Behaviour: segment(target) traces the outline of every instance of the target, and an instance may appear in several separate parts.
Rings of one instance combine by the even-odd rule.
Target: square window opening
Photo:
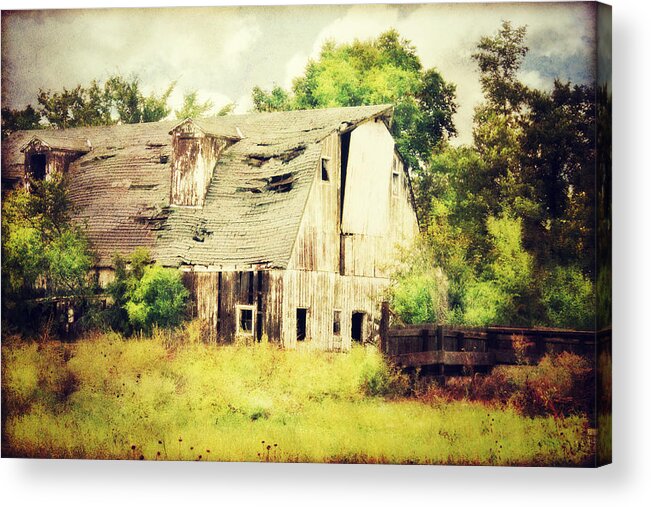
[[[254,306],[249,305],[245,306],[236,306],[237,328],[238,334],[248,335],[253,336],[255,327],[255,310]]]
[[[392,193],[394,196],[398,195],[399,191],[400,183],[400,173],[398,172],[393,172],[392,175]]]

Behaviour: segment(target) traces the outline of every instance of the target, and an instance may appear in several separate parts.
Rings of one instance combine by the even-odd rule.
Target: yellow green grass
[[[72,343],[25,344],[17,340],[2,344],[3,456],[116,459],[254,461],[546,465],[582,465],[592,460],[584,418],[523,417],[514,410],[464,402],[433,404],[402,396],[390,396],[396,377],[373,348],[359,348],[347,354],[281,350],[269,345],[245,347],[187,344],[171,347],[159,339],[124,339],[112,333]]]

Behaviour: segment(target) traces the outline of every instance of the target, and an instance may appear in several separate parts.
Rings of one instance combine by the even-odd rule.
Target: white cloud
[[[269,87],[276,78],[282,86],[289,87],[295,77],[303,73],[309,58],[316,58],[324,42],[331,38],[340,43],[375,37],[392,27],[414,44],[425,67],[437,67],[446,80],[456,84],[459,109],[455,119],[460,134],[457,142],[470,142],[473,110],[482,99],[476,68],[471,56],[479,37],[496,32],[503,18],[509,19],[516,25],[528,25],[527,41],[533,55],[547,58],[545,65],[557,65],[551,69],[525,68],[521,78],[533,86],[541,87],[550,82],[550,72],[563,71],[558,66],[564,58],[573,57],[579,62],[589,59],[594,37],[594,18],[590,4],[453,4],[332,6],[322,11],[312,10],[309,23],[301,25],[301,14],[318,7],[266,8],[220,8],[216,10],[195,8],[21,12],[3,16],[3,101],[12,107],[21,107],[35,100],[39,88],[58,90],[97,78],[102,79],[115,72],[140,75],[143,89],[161,91],[173,80],[179,81],[171,102],[175,108],[181,104],[183,91],[198,90],[200,99],[212,98],[217,108],[237,97],[237,112],[246,112],[252,107],[250,91],[254,85]],[[274,27],[295,27],[303,43],[292,49],[293,39]],[[268,61],[270,53],[280,59],[271,66]]]
[[[353,6],[345,13],[320,31],[309,54],[300,51],[294,54],[286,66],[285,85],[291,84],[293,78],[302,73],[309,57],[316,58],[323,43],[330,38],[341,44],[350,42],[356,38],[363,39],[373,38],[390,28],[396,28],[401,35],[413,43],[425,67],[436,67],[447,81],[456,84],[459,108],[454,120],[460,132],[455,144],[472,142],[472,120],[474,109],[483,99],[476,65],[471,57],[481,36],[493,34],[501,26],[502,20],[511,20],[514,26],[527,25],[527,43],[537,55],[556,57],[578,54],[588,59],[587,52],[594,29],[591,16],[591,7],[580,4],[573,5],[565,4],[428,4],[416,7],[403,16],[397,7],[387,5],[371,6]],[[522,78],[526,84],[540,88],[548,88],[552,81],[535,70],[522,71]]]

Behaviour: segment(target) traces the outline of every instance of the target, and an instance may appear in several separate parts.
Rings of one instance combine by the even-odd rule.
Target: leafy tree
[[[539,214],[530,216],[527,226],[528,241],[542,265],[561,264],[578,261],[586,273],[593,274],[595,215],[594,191],[595,183],[595,113],[594,88],[590,86],[573,86],[556,81],[552,92],[531,91],[528,103],[530,111],[521,141],[521,153],[522,177],[531,189],[531,194],[539,205]]]
[[[525,26],[513,28],[511,22],[503,21],[501,27],[494,37],[486,36],[482,37],[477,45],[477,52],[471,56],[477,62],[480,73],[480,83],[489,106],[502,114],[509,114],[519,109],[526,95],[526,89],[518,79],[517,74],[529,48],[524,45],[526,30]]]
[[[515,28],[505,21],[495,35],[481,38],[473,58],[477,61],[485,100],[474,112],[473,146],[456,148],[445,146],[435,152],[428,166],[422,169],[415,180],[416,201],[421,225],[435,265],[442,268],[449,280],[450,321],[469,324],[574,325],[591,320],[589,286],[594,285],[595,227],[594,176],[595,158],[595,116],[599,117],[593,87],[556,81],[551,92],[525,87],[519,80],[518,72],[528,50],[525,45],[526,27]],[[568,313],[572,304],[577,306],[573,324]],[[608,270],[604,269],[602,279],[608,281]]]
[[[214,105],[211,100],[207,100],[204,102],[200,102],[198,98],[198,94],[197,90],[184,94],[184,100],[182,108],[175,111],[176,119],[195,118],[200,118],[205,116],[212,109]]]
[[[29,104],[24,110],[15,110],[8,108],[2,108],[1,112],[2,122],[2,139],[6,138],[11,133],[18,130],[28,130],[41,128],[40,123],[40,114]]]
[[[93,286],[89,274],[93,264],[94,256],[80,226],[71,222],[72,208],[67,195],[65,180],[62,176],[54,175],[46,180],[29,182],[31,191],[21,188],[10,193],[3,203],[2,216],[2,295],[3,317],[26,328],[38,324],[30,321],[32,315],[29,300],[41,296],[65,295],[82,300],[91,293]]]
[[[550,326],[567,328],[584,329],[593,329],[595,322],[595,298],[594,285],[590,279],[582,273],[581,269],[575,266],[564,267],[557,266],[545,277],[545,281],[541,288],[541,301],[544,306],[546,313],[545,323]]]
[[[176,82],[171,83],[160,95],[155,93],[145,96],[141,90],[139,77],[126,78],[117,74],[110,77],[102,84],[94,79],[87,87],[79,85],[70,90],[65,88],[59,92],[40,90],[38,97],[38,112],[47,124],[55,128],[67,128],[83,126],[108,125],[119,122],[128,123],[154,122],[165,118],[171,110],[167,103],[172,92],[176,86]]]
[[[232,114],[236,106],[236,102],[231,102],[225,105],[218,111],[216,116],[226,116]]]
[[[264,90],[256,85],[252,91],[252,99],[254,103],[254,110],[258,112],[262,112],[285,111],[295,109],[291,102],[289,93],[285,91],[282,87],[276,85],[269,91]]]
[[[464,321],[471,325],[507,324],[520,324],[527,325],[532,322],[526,304],[534,289],[533,277],[534,273],[533,257],[522,246],[522,220],[507,216],[497,217],[488,217],[487,226],[492,246],[490,254],[491,261],[479,279],[469,285],[464,299]]]
[[[396,30],[388,30],[376,39],[339,45],[332,41],[326,42],[322,48],[319,58],[308,63],[304,75],[295,79],[290,93],[276,85],[270,92],[254,87],[252,94],[255,111],[265,111],[353,106],[387,103],[394,104],[395,108],[392,129],[398,148],[413,169],[417,169],[428,160],[435,147],[457,133],[451,117],[456,111],[455,86],[445,82],[436,69],[424,70],[413,45],[407,40],[400,37]]]

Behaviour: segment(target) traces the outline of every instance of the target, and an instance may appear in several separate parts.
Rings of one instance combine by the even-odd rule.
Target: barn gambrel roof
[[[155,259],[167,266],[193,265],[229,269],[249,269],[253,267],[287,267],[315,173],[320,167],[321,141],[333,132],[349,130],[362,122],[379,117],[389,123],[392,112],[391,105],[355,107],[224,116],[191,121],[204,132],[237,140],[220,155],[202,208],[169,206],[171,170],[171,131],[179,122],[166,122],[81,128],[47,131],[48,142],[55,145],[57,139],[87,139],[92,149],[71,164],[69,170],[70,195],[78,211],[75,219],[84,224],[89,238],[99,257],[99,266],[109,266],[114,252],[127,254],[139,246],[150,248]],[[15,132],[3,144],[3,178],[22,171],[23,155],[19,150],[45,130]]]

